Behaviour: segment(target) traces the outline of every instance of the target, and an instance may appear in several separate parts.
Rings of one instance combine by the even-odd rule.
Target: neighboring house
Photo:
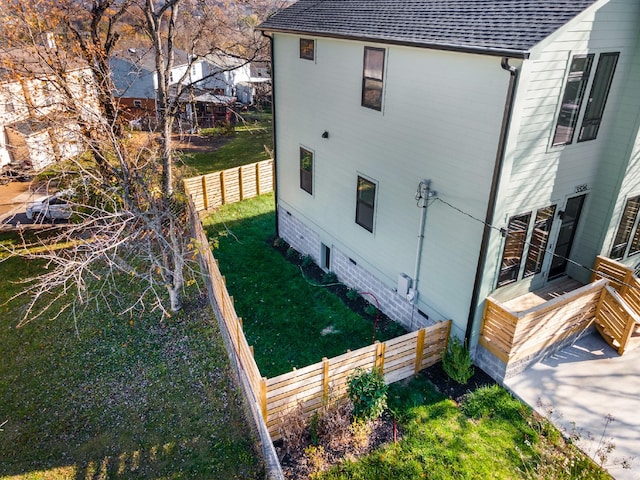
[[[235,56],[219,53],[217,54],[210,54],[204,57],[203,67],[206,73],[203,81],[198,83],[197,86],[222,95],[236,97],[238,101],[245,105],[255,104],[269,90],[270,78],[267,62],[251,62]]]
[[[58,52],[53,53],[49,64],[55,64],[54,55],[67,66],[62,76],[39,57],[47,56],[47,51],[41,51],[39,55],[29,49],[11,49],[0,52],[0,165],[12,169],[32,169],[37,171],[57,161],[70,158],[83,152],[84,146],[79,123],[89,121],[99,114],[96,91],[91,70],[84,64],[76,59],[65,58]]]
[[[228,55],[208,55],[204,57],[191,58],[186,51],[174,50],[174,66],[169,75],[169,86],[181,85],[185,88],[180,98],[183,104],[178,121],[203,127],[208,127],[220,122],[234,121],[233,108],[237,100],[245,104],[253,103],[258,91],[265,90],[262,86],[270,81],[263,66],[259,65],[255,68],[245,61]],[[113,79],[119,100],[127,120],[145,121],[152,124],[156,116],[156,101],[157,79],[154,54],[151,49],[130,49],[116,52],[110,59]],[[253,78],[252,71],[258,76]]]
[[[640,261],[640,4],[637,0],[448,0],[301,0],[271,17],[259,27],[272,38],[274,93],[278,234],[298,250],[313,257],[323,269],[334,271],[342,282],[376,296],[384,312],[413,329],[435,320],[453,319],[453,334],[477,345],[485,298],[498,292],[504,298],[537,289],[566,276],[588,283],[596,255],[604,254],[633,266]]]

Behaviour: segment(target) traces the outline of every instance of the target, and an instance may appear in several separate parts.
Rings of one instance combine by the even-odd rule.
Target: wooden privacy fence
[[[274,163],[271,159],[187,179],[184,182],[187,193],[192,199],[197,211],[208,210],[226,204],[236,202],[273,191],[274,186],[273,175]]]
[[[369,370],[376,368],[381,370],[387,383],[392,383],[409,377],[438,362],[447,346],[451,324],[451,320],[426,328],[387,341],[383,343],[378,343],[329,359],[324,358],[321,362],[268,379],[263,380],[261,394],[264,407],[263,416],[267,422],[267,428],[273,440],[280,438],[281,417],[301,404],[305,416],[309,417],[329,399],[338,400],[347,397],[348,377],[358,368]]]
[[[587,329],[593,322],[606,341],[621,354],[625,351],[634,331],[640,324],[640,281],[629,267],[608,258],[598,256],[595,262],[592,283],[537,306],[521,312],[512,311],[496,300],[490,297],[486,299],[482,326],[479,343],[504,363],[508,364],[527,357],[543,350]]]
[[[544,303],[521,312],[511,311],[495,299],[488,297],[485,302],[483,322],[479,343],[499,359],[506,364],[528,357],[588,328],[595,316],[601,293],[607,281],[600,280]]]
[[[231,355],[236,362],[250,389],[247,395],[253,409],[258,410],[272,440],[279,439],[278,423],[280,416],[301,403],[306,415],[311,415],[313,411],[322,405],[323,400],[329,397],[338,400],[346,395],[347,379],[357,368],[369,369],[376,367],[381,369],[388,384],[408,377],[438,362],[447,347],[451,324],[451,320],[380,343],[377,343],[297,370],[270,379],[261,376],[253,355],[253,347],[248,345],[243,331],[242,320],[236,313],[232,297],[228,294],[222,274],[208,244],[207,237],[192,201],[190,205],[193,233],[210,298]]]

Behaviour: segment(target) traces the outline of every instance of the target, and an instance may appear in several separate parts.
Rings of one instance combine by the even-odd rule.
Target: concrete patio
[[[505,381],[505,385],[518,397],[543,414],[550,405],[553,409],[552,422],[570,434],[575,424],[582,438],[580,447],[592,457],[596,456],[606,426],[605,441],[611,440],[616,446],[607,459],[605,467],[616,480],[640,480],[640,347],[627,351],[620,357],[596,332],[580,338],[572,345],[528,368],[524,372]],[[621,466],[622,459],[631,460],[631,469],[626,469]],[[615,419],[607,425],[607,416],[611,416]]]

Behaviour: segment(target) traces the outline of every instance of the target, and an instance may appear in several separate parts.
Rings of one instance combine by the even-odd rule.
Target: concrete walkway
[[[583,337],[570,346],[506,381],[506,385],[517,396],[544,415],[549,406],[553,408],[552,421],[569,434],[575,425],[578,429],[582,439],[580,446],[589,455],[596,457],[603,433],[606,441],[612,441],[616,447],[608,456],[605,467],[616,480],[640,480],[640,347],[627,351],[621,357],[605,343],[596,332]],[[632,460],[630,469],[621,468],[622,459]],[[607,424],[607,416],[611,416],[615,419]]]

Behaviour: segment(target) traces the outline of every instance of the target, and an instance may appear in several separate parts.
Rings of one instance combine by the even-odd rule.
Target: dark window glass
[[[300,38],[300,58],[310,60],[314,60],[315,56],[315,41],[312,39],[308,39]]]
[[[525,265],[524,277],[534,275],[541,272],[544,259],[549,239],[550,232],[553,222],[556,205],[537,210],[531,239]]]
[[[593,54],[581,55],[573,57],[562,100],[560,112],[554,135],[553,146],[568,144],[572,142],[574,133],[582,103],[586,86],[588,80],[593,59]]]
[[[634,226],[640,205],[640,196],[629,198],[626,203],[610,255],[611,258],[616,259],[620,259],[624,257]],[[638,235],[637,231],[634,240],[634,244],[636,244],[636,251],[638,251],[637,243],[640,239],[637,239]]]
[[[619,55],[619,53],[605,53],[601,55],[596,70],[593,83],[588,100],[579,136],[578,141],[585,141],[595,139],[597,135],[602,118]]]
[[[514,282],[517,280],[521,264],[531,213],[511,217],[508,224],[508,228],[498,281],[498,287]]]
[[[362,106],[377,110],[381,110],[382,106],[382,100],[383,78],[385,50],[379,48],[365,47],[364,54],[363,79],[362,96]]]
[[[374,215],[375,207],[375,200],[376,184],[362,177],[358,176],[357,193],[356,218],[356,223],[371,232],[373,232]]]
[[[313,154],[312,152],[301,147],[300,150],[300,188],[311,194],[313,193]]]

